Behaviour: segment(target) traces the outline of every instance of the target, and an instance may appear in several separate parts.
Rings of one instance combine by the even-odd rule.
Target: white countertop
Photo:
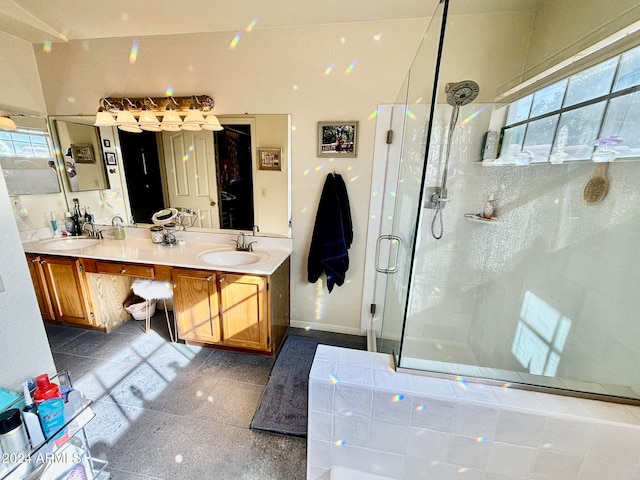
[[[126,239],[120,240],[109,238],[99,240],[97,244],[86,247],[60,250],[56,248],[56,244],[60,239],[44,239],[23,243],[24,252],[28,253],[87,258],[145,264],[164,265],[179,267],[261,275],[271,275],[292,253],[292,239],[254,236],[248,235],[245,240],[258,242],[253,245],[254,252],[260,259],[256,263],[235,266],[210,264],[199,258],[200,254],[213,250],[225,250],[234,251],[233,244],[236,234],[189,232],[178,232],[175,237],[185,239],[185,244],[171,247],[152,243],[147,229],[126,228]],[[66,237],[72,239],[87,237]]]

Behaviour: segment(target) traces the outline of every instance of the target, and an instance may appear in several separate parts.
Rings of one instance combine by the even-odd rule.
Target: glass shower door
[[[430,129],[431,101],[438,63],[437,59],[445,15],[443,5],[439,5],[432,16],[420,47],[399,94],[392,112],[391,122],[393,138],[389,151],[398,153],[389,156],[386,172],[380,236],[376,246],[376,296],[383,300],[376,301],[382,311],[381,327],[376,339],[378,352],[393,353],[398,358],[406,312],[417,223],[421,200],[421,193],[427,167],[426,160],[427,141]]]

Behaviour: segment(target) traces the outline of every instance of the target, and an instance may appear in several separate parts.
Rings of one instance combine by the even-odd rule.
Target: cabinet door
[[[27,254],[27,261],[40,311],[43,319],[46,320],[53,320],[54,316],[52,307],[46,287],[46,282],[44,278],[43,270],[39,262],[41,258],[37,255]]]
[[[44,274],[55,319],[64,322],[88,325],[93,325],[93,316],[85,283],[83,273],[80,268],[80,263],[76,258],[42,256],[40,261]]]
[[[218,297],[214,272],[180,269],[173,269],[172,276],[174,287],[174,311],[179,339],[208,343],[221,343]]]
[[[266,283],[266,278],[257,276],[226,274],[218,274],[218,286],[220,291],[222,324],[223,324],[223,341],[224,345],[250,349],[268,350],[268,333]]]

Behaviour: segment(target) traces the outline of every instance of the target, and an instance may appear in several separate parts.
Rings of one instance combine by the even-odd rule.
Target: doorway
[[[119,139],[120,143],[132,217],[135,223],[152,223],[151,218],[154,213],[165,208],[156,134],[152,132],[130,133],[118,130]]]
[[[251,129],[251,125],[245,124],[224,124],[224,130],[215,133],[216,165],[220,210],[220,227],[238,230],[252,230],[255,224],[254,215],[253,182],[253,163]]]

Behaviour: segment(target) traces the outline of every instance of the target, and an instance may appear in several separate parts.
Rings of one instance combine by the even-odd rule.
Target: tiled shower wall
[[[491,386],[394,372],[389,355],[319,345],[310,375],[307,477],[311,479],[326,479],[331,466],[337,465],[398,479],[468,479],[499,480],[524,479],[593,480],[605,478],[618,479],[640,479],[640,407],[634,407]]]

